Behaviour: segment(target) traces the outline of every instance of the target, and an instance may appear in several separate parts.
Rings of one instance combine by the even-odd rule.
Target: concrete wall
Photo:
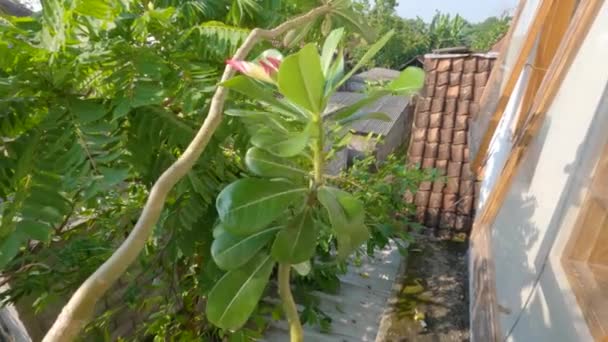
[[[578,196],[573,196],[585,181],[586,170],[592,166],[597,155],[589,150],[606,142],[606,115],[608,108],[605,91],[608,81],[608,4],[604,3],[586,39],[579,50],[548,112],[542,128],[528,150],[494,222],[490,228],[490,245],[495,266],[495,281],[498,306],[499,335],[510,341],[591,341],[591,336],[561,267],[561,247],[568,238],[578,203]],[[493,142],[490,160],[494,165],[482,183],[481,191],[491,191],[504,162],[505,152],[510,150],[509,131],[513,115],[505,115]],[[518,99],[517,91],[513,98]]]

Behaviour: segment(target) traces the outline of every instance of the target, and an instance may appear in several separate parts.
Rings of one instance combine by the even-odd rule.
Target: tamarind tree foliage
[[[183,153],[204,120],[225,64],[254,27],[271,27],[291,16],[319,5],[314,1],[242,0],[181,1],[77,0],[44,0],[42,11],[29,17],[0,16],[0,268],[7,287],[0,295],[5,301],[30,303],[37,312],[55,312],[84,280],[108,258],[133,227],[156,179]],[[235,68],[262,67],[262,80],[240,75],[222,84],[234,91],[226,105],[226,118],[193,168],[170,193],[153,234],[137,262],[121,279],[119,302],[100,309],[83,334],[92,338],[116,340],[116,317],[125,312],[140,312],[130,338],[153,337],[157,340],[215,340],[226,336],[234,340],[258,337],[265,323],[258,317],[275,314],[276,309],[258,303],[276,263],[288,266],[280,275],[289,282],[289,267],[315,274],[308,263],[318,249],[321,235],[329,231],[341,261],[368,238],[363,202],[324,181],[323,166],[330,154],[332,138],[348,136],[344,126],[356,119],[383,118],[379,113],[360,113],[361,108],[385,94],[411,92],[421,85],[421,71],[410,69],[386,89],[373,90],[363,101],[334,113],[323,113],[331,94],[388,41],[390,34],[379,40],[353,69],[346,72],[339,42],[346,32],[373,39],[372,31],[349,8],[349,2],[340,0],[339,10],[288,33],[282,44],[289,53],[299,42],[327,37],[319,55],[318,46],[310,44],[283,59],[268,41],[253,50],[262,57],[254,62],[232,61]],[[253,323],[236,332],[248,320]]]

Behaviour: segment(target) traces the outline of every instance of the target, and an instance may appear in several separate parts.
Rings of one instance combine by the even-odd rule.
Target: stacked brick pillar
[[[417,193],[406,195],[406,201],[413,202],[417,208],[416,217],[419,222],[430,228],[436,229],[442,235],[451,235],[457,232],[467,233],[470,229],[474,213],[476,183],[470,170],[467,140],[470,117],[479,109],[479,101],[494,62],[494,56],[475,54],[443,55],[426,55],[424,66],[426,77],[423,91],[417,102],[413,124],[411,140],[408,153],[409,163],[419,165],[423,168],[436,168],[442,176],[438,181],[422,183]]]

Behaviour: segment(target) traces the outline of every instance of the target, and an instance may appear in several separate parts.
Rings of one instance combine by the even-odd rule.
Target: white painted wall
[[[577,170],[581,167],[581,156],[590,142],[586,140],[608,81],[608,2],[604,3],[587,37],[583,43],[550,108],[543,126],[530,147],[491,229],[496,275],[496,285],[498,304],[504,309],[499,315],[501,334],[512,341],[588,341],[590,336],[559,264],[559,249],[554,250],[554,257],[548,258],[559,234],[558,245],[562,245],[567,236],[568,227],[563,214],[572,208],[571,186],[578,176]],[[490,158],[491,169],[484,175],[486,179],[482,184],[482,193],[488,193],[493,187],[510,149],[510,123],[514,118],[513,112],[509,111],[497,131],[491,148],[493,152]],[[607,116],[608,108],[601,108]],[[519,107],[514,103],[513,108]]]

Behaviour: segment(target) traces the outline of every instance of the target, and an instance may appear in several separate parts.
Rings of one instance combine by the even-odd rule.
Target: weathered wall
[[[520,341],[591,341],[591,336],[561,266],[561,247],[569,237],[579,197],[575,195],[585,181],[585,172],[594,162],[598,154],[589,153],[591,149],[604,143],[608,108],[606,88],[608,84],[608,26],[608,3],[604,3],[588,35],[578,52],[553,102],[549,107],[543,126],[529,148],[493,224],[488,229],[490,258],[494,264],[493,280],[496,290],[499,340]],[[503,158],[502,152],[511,150],[509,140],[498,136],[509,136],[509,122],[514,117],[505,115],[495,135],[490,162]],[[498,160],[494,168],[487,170],[480,192],[491,191],[497,175],[501,170],[502,161]],[[472,321],[473,338],[477,341],[486,341],[480,337],[481,322]],[[480,288],[480,280],[475,273],[470,275],[473,293]],[[485,253],[480,247],[472,245],[472,256]],[[472,295],[472,317],[476,317],[474,308],[480,299]],[[478,260],[474,256],[471,262]]]

